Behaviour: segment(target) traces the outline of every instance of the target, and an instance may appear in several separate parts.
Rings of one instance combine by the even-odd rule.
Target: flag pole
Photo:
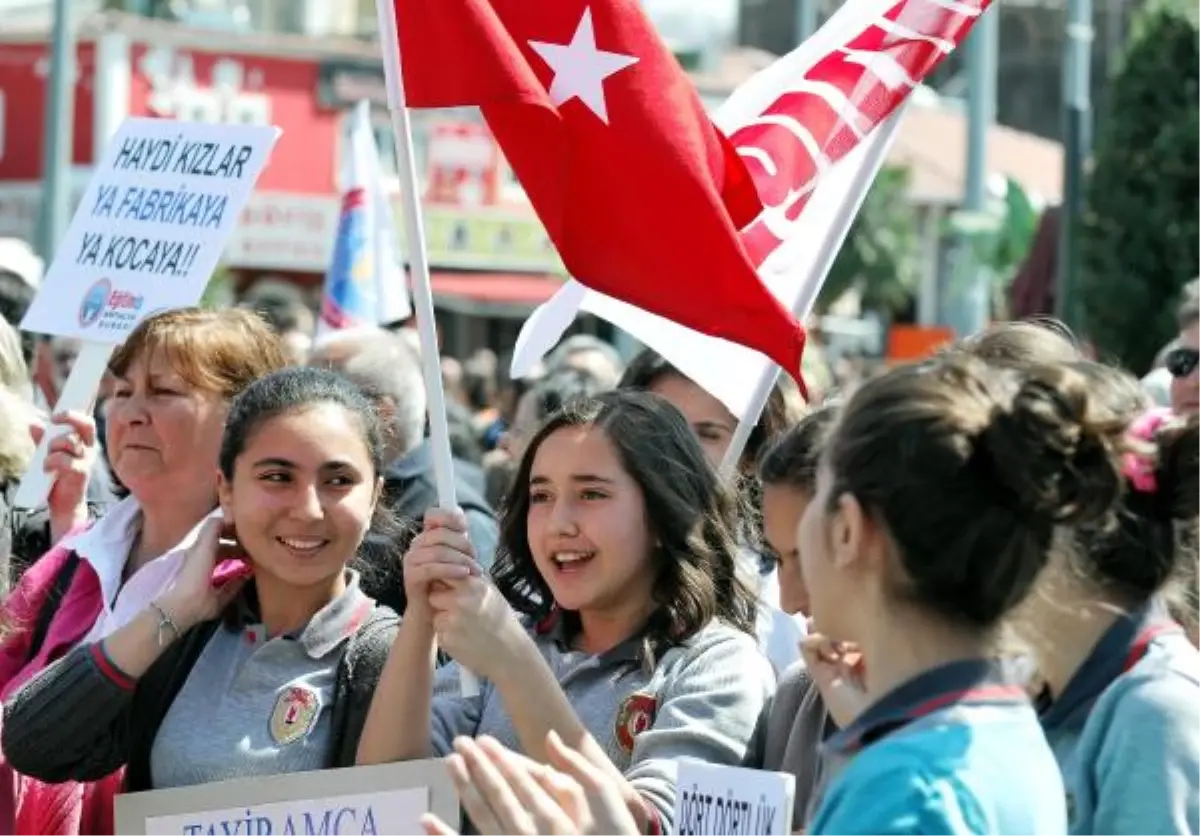
[[[854,219],[858,213],[869,189],[893,144],[900,122],[909,102],[907,98],[877,130],[886,135],[864,137],[864,141],[871,142],[871,146],[855,176],[848,194],[852,196],[837,208],[832,228],[835,233],[823,239],[810,272],[795,301],[791,312],[800,319],[806,318],[810,312]],[[722,477],[731,478],[736,472],[750,435],[765,407],[780,372],[779,365],[769,363],[765,368],[756,385],[745,413],[740,418],[720,467]]]
[[[416,173],[411,124],[404,91],[396,16],[392,0],[375,0],[389,108],[392,124],[404,213],[414,309],[421,346],[421,356],[427,392],[431,447],[439,508],[454,509],[457,504],[447,416],[436,330],[426,241]],[[461,667],[461,690],[464,697],[479,694],[479,684],[473,673]]]

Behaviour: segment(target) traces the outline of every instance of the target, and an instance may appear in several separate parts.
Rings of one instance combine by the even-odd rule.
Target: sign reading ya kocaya
[[[37,296],[20,326],[24,330],[102,343],[120,343],[144,316],[155,311],[192,305],[198,301],[279,134],[279,129],[268,126],[206,124],[136,118],[126,120],[108,145],[51,264]]]

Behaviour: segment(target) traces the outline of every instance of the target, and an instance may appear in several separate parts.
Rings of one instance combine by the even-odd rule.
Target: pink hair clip
[[[1122,471],[1137,492],[1153,494],[1158,490],[1153,459],[1136,452],[1131,452],[1124,455]],[[1170,410],[1164,409],[1153,409],[1142,414],[1130,426],[1128,434],[1132,439],[1144,442],[1153,442],[1156,434],[1171,415]]]

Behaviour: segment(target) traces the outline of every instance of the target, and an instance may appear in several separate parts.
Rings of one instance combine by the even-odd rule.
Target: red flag
[[[738,230],[762,211],[754,185],[736,152],[712,124],[689,80],[634,0],[395,0],[406,95],[410,107],[479,106],[572,276],[592,288],[697,330],[757,349],[798,378],[805,334],[795,319],[764,286],[739,239]]]

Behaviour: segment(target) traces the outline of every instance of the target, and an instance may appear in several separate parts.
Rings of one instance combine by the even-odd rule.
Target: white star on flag
[[[529,44],[554,72],[554,77],[548,92],[554,104],[558,106],[576,97],[607,125],[608,119],[603,83],[606,78],[636,63],[639,59],[633,56],[596,49],[594,28],[590,8],[586,7],[569,45],[562,45],[530,40]]]

